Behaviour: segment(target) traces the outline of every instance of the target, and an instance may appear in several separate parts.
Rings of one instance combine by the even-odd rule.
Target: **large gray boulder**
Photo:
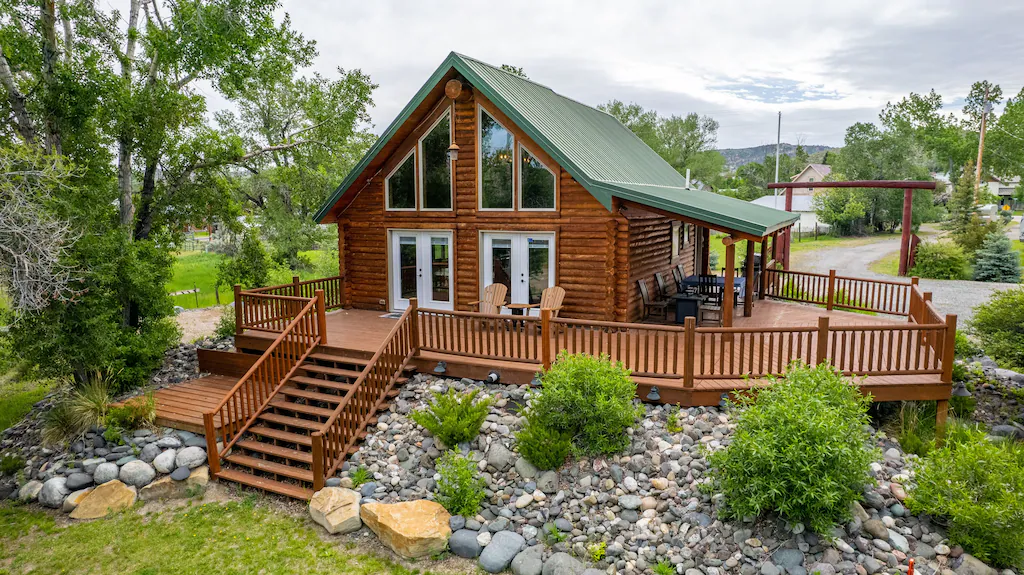
[[[513,465],[516,459],[515,454],[499,441],[497,441],[490,446],[487,452],[486,459],[488,464],[499,471],[505,471]]]
[[[152,482],[156,475],[156,473],[152,466],[145,462],[140,460],[135,460],[125,464],[120,468],[119,478],[124,484],[140,488],[145,486]]]
[[[176,456],[176,450],[170,447],[155,457],[152,463],[156,470],[161,473],[171,473],[176,468],[175,464]]]
[[[542,575],[581,575],[585,569],[585,565],[567,553],[560,552],[554,554],[544,563]]]
[[[119,474],[119,468],[114,462],[105,462],[96,467],[93,477],[95,485],[101,485],[110,481],[118,478]]]
[[[478,532],[465,529],[460,529],[453,533],[448,542],[449,548],[453,554],[460,557],[470,559],[477,558],[480,554],[482,549],[477,539]]]
[[[556,471],[551,470],[540,473],[537,479],[537,488],[546,494],[552,494],[558,491],[558,475]]]
[[[520,535],[512,531],[501,531],[493,535],[491,541],[484,549],[480,556],[478,563],[483,570],[489,573],[498,573],[508,568],[512,560],[526,545],[525,539]]]
[[[175,460],[175,467],[187,467],[191,469],[198,467],[206,462],[207,455],[205,450],[200,447],[185,447],[177,453]]]
[[[43,485],[38,495],[38,500],[40,504],[47,507],[56,509],[61,507],[65,497],[71,492],[67,487],[67,479],[64,477],[55,477],[46,481]]]
[[[543,545],[537,545],[521,551],[511,562],[511,569],[514,575],[541,575],[543,567],[543,553],[544,549]]]
[[[152,463],[155,458],[161,451],[160,447],[155,443],[149,443],[142,448],[139,454],[139,459],[147,463]]]
[[[980,560],[969,554],[966,553],[962,555],[962,563],[955,569],[956,575],[998,575],[999,571],[989,566]]]
[[[38,496],[43,486],[43,482],[36,480],[31,480],[24,484],[18,491],[18,498],[20,501],[27,502],[34,501]]]
[[[74,473],[68,476],[66,485],[69,491],[76,491],[87,487],[93,485],[93,476],[86,473]]]

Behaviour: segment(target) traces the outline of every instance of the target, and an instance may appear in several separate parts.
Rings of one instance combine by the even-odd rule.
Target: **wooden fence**
[[[768,265],[764,272],[764,296],[778,299],[824,306],[828,311],[836,308],[904,316],[908,316],[910,311],[911,288],[919,282],[916,277],[907,282],[838,276],[833,269],[827,274],[775,269]]]
[[[421,350],[430,351],[462,356],[541,363],[541,318],[530,316],[516,316],[430,309],[418,309],[419,322],[422,328]]]
[[[282,329],[280,334],[216,407],[203,415],[211,472],[219,472],[219,456],[228,451],[255,420],[282,386],[321,342],[325,336],[326,324],[322,291],[316,293],[317,297],[302,300],[303,304]],[[218,451],[217,440],[218,434],[222,441],[222,446]],[[215,427],[215,416],[220,424],[220,428]]]

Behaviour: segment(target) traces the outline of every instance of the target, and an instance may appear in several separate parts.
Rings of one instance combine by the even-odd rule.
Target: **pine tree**
[[[949,215],[947,223],[954,240],[963,247],[963,238],[968,234],[974,217],[976,213],[976,207],[974,199],[975,187],[974,168],[972,162],[968,162],[964,167],[955,185],[947,204]]]
[[[987,235],[983,243],[976,253],[976,259],[974,269],[974,280],[979,281],[1015,283],[1019,283],[1021,279],[1020,259],[1018,253],[1012,249],[1010,240],[1003,232],[994,232]]]

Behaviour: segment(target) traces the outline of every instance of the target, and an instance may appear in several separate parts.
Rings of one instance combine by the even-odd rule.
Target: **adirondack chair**
[[[669,303],[668,301],[656,301],[652,299],[649,293],[646,281],[645,279],[639,279],[637,282],[640,292],[644,308],[643,317],[645,319],[650,316],[651,310],[655,311],[667,321],[667,310]]]
[[[477,311],[481,313],[492,314],[498,314],[500,310],[505,304],[506,297],[508,290],[508,286],[498,283],[494,283],[485,287],[483,299],[477,301],[471,302],[471,305],[477,306]]]
[[[527,306],[529,308],[552,309],[552,317],[558,317],[565,294],[565,289],[557,285],[544,289],[541,295],[540,303]]]

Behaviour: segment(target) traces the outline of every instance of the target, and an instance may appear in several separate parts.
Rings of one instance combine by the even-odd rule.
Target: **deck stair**
[[[370,360],[357,352],[350,353],[336,348],[319,349],[310,354],[270,401],[255,421],[222,459],[226,464],[217,477],[251,487],[307,501],[313,495],[313,482],[311,436],[314,431],[319,430],[350,391]],[[389,398],[396,397],[399,391],[396,387],[387,394]],[[395,382],[399,385],[404,383],[408,377],[402,376]],[[376,423],[375,417],[367,421],[367,426]],[[346,455],[351,455],[357,449],[353,446]],[[365,438],[365,429],[358,438]]]

